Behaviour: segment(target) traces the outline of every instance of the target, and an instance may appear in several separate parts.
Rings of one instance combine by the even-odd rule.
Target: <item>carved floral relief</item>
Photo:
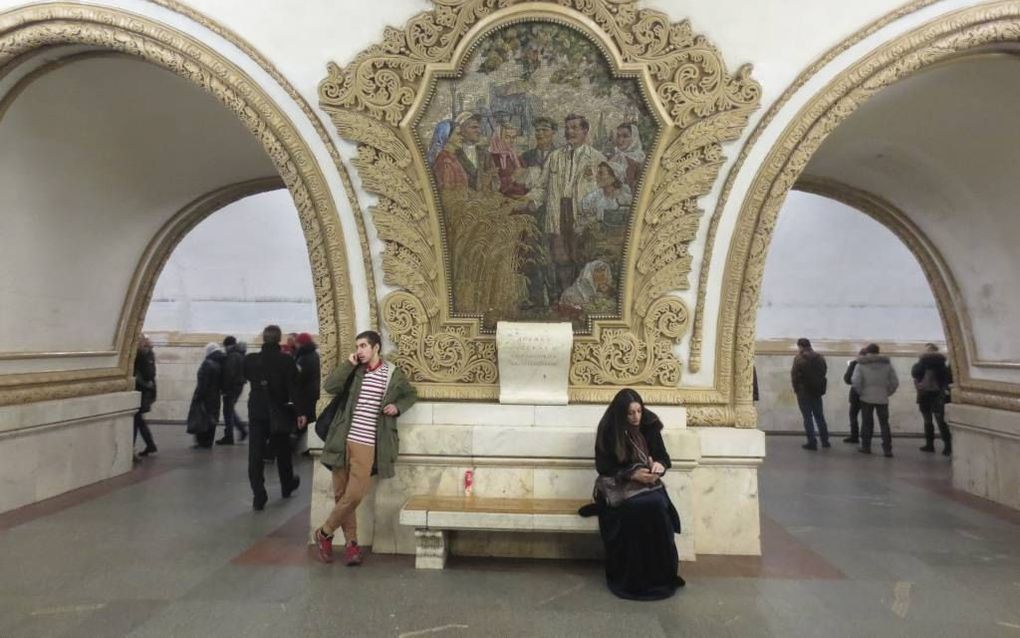
[[[320,86],[320,102],[342,136],[359,144],[355,165],[366,189],[379,196],[371,217],[386,246],[383,263],[385,282],[400,289],[382,300],[382,318],[398,349],[397,363],[409,371],[423,397],[492,399],[496,397],[497,369],[493,331],[496,320],[571,321],[575,332],[571,374],[571,401],[603,401],[623,385],[640,385],[658,401],[676,402],[681,366],[676,350],[690,323],[685,301],[671,293],[689,288],[690,252],[702,215],[697,199],[709,192],[725,159],[721,144],[738,138],[761,97],[748,65],[729,73],[718,50],[689,26],[626,0],[565,0],[522,4],[506,0],[435,0],[435,9],[413,17],[403,29],[387,28],[381,42],[361,53],[346,68],[333,64]]]

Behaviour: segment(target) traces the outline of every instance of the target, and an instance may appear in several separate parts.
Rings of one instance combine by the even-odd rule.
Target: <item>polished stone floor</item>
[[[113,636],[430,636],[640,636],[887,636],[1020,636],[1020,513],[950,489],[948,459],[917,453],[917,439],[896,439],[896,458],[865,457],[840,443],[829,451],[803,452],[796,437],[769,437],[769,457],[761,474],[764,556],[760,558],[703,557],[682,567],[689,586],[669,601],[642,603],[617,600],[604,588],[599,563],[452,558],[445,572],[415,571],[411,556],[370,556],[359,570],[312,561],[303,544],[308,514],[309,461],[300,465],[305,484],[293,499],[279,500],[278,485],[270,480],[271,501],[264,513],[252,513],[245,472],[245,447],[192,452],[180,426],[155,426],[161,454],[138,464],[133,473],[0,516],[0,637]]]

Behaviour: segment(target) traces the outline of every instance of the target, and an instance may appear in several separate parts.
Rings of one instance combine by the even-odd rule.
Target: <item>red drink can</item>
[[[474,474],[473,470],[470,469],[465,471],[464,478],[464,490],[465,496],[471,496],[473,489],[473,480]]]

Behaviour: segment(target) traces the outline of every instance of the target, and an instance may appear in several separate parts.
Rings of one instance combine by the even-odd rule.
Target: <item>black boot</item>
[[[289,498],[293,492],[297,490],[300,485],[300,477],[295,475],[289,485],[282,489],[282,498]]]

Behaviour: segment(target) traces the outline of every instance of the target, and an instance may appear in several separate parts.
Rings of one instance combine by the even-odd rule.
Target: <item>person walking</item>
[[[222,399],[224,430],[223,437],[216,441],[216,445],[234,445],[234,428],[239,431],[241,441],[245,440],[248,434],[246,426],[236,414],[236,404],[243,391],[246,381],[243,370],[243,365],[246,348],[243,343],[238,343],[234,336],[227,336],[223,341],[226,357],[223,365],[222,382]]]
[[[333,562],[333,535],[337,529],[342,529],[345,541],[344,559],[348,566],[362,564],[362,554],[357,539],[356,509],[370,486],[372,474],[377,473],[380,478],[392,478],[398,452],[397,417],[410,409],[417,399],[416,391],[402,371],[381,357],[381,337],[376,331],[365,331],[356,336],[356,350],[327,377],[323,388],[330,394],[346,393],[346,403],[337,410],[325,440],[320,462],[331,470],[335,507],[314,534],[320,561]]]
[[[817,450],[819,437],[823,448],[830,448],[829,435],[823,409],[823,398],[827,385],[827,365],[823,356],[813,350],[811,343],[806,337],[797,340],[798,353],[794,358],[791,370],[791,382],[802,416],[807,442],[801,447],[807,450]],[[817,424],[817,438],[815,431]]]
[[[853,373],[857,365],[857,360],[856,358],[849,361],[843,379],[845,384],[849,386],[849,394],[848,398],[849,406],[849,417],[850,435],[842,440],[846,443],[859,444],[859,417],[861,409],[860,394],[851,386]],[[865,349],[861,348],[858,354],[858,357],[865,355]]]
[[[945,357],[933,343],[927,343],[924,351],[912,368],[911,373],[917,393],[917,403],[923,419],[925,445],[920,448],[922,452],[935,453],[934,440],[934,421],[938,426],[943,445],[943,454],[950,457],[952,453],[951,433],[945,420],[945,399],[952,381],[952,374]]]
[[[288,499],[300,484],[300,477],[294,475],[290,439],[291,434],[305,426],[305,417],[297,414],[295,403],[297,395],[297,368],[293,357],[281,350],[282,333],[278,325],[269,325],[263,331],[263,342],[259,352],[247,354],[244,360],[244,377],[251,383],[248,402],[250,435],[249,439],[248,470],[250,486],[253,493],[253,510],[262,511],[269,499],[264,484],[264,454],[267,446],[274,452],[278,471],[282,497]]]
[[[862,419],[860,453],[870,454],[875,415],[877,413],[881,430],[883,452],[886,457],[893,457],[889,418],[889,399],[897,390],[899,383],[896,373],[888,357],[881,355],[879,346],[873,343],[866,346],[864,355],[859,358],[851,379],[852,386],[860,394]]]
[[[195,436],[195,449],[207,449],[212,447],[219,415],[222,389],[222,377],[226,354],[217,343],[208,343],[205,348],[205,357],[198,370],[196,387],[194,391],[188,417],[188,432]]]
[[[150,339],[143,334],[139,342],[134,363],[134,372],[135,390],[141,393],[140,406],[134,417],[133,442],[140,433],[146,446],[138,456],[143,457],[155,454],[158,450],[144,416],[151,408],[157,397],[156,378],[156,367],[154,354]]]

